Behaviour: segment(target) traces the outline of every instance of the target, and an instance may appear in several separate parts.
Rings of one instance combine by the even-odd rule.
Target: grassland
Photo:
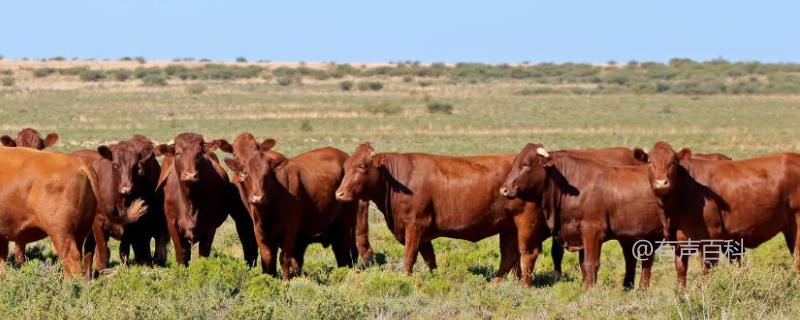
[[[677,146],[742,158],[775,152],[800,150],[800,96],[785,94],[758,95],[598,94],[558,92],[564,84],[543,84],[527,79],[485,79],[474,83],[438,78],[411,78],[376,75],[323,80],[303,79],[302,84],[279,85],[274,79],[261,77],[231,81],[170,79],[168,86],[145,86],[135,81],[81,81],[77,77],[55,74],[37,79],[28,69],[42,66],[0,60],[0,69],[13,70],[14,84],[0,88],[0,134],[11,134],[26,126],[61,134],[56,152],[90,148],[141,133],[162,142],[183,131],[197,131],[209,138],[231,138],[243,131],[279,140],[275,149],[290,156],[312,148],[331,145],[349,152],[362,141],[371,141],[378,151],[418,151],[457,155],[516,152],[527,142],[541,142],[551,149],[626,145],[648,147],[661,138]],[[446,239],[433,241],[441,268],[429,273],[420,260],[412,277],[402,276],[402,246],[388,233],[381,214],[372,208],[370,238],[378,256],[377,265],[364,270],[336,268],[332,252],[317,245],[310,247],[303,276],[285,283],[245,267],[232,223],[226,223],[218,233],[211,259],[195,259],[188,268],[175,266],[173,259],[166,268],[116,267],[96,281],[64,281],[47,240],[28,247],[29,263],[10,267],[0,278],[0,318],[60,319],[65,318],[275,318],[280,319],[423,318],[796,318],[800,312],[800,283],[784,241],[780,236],[749,252],[742,268],[724,263],[706,276],[700,274],[698,261],[692,260],[688,288],[678,291],[671,261],[658,260],[655,264],[651,289],[646,292],[622,291],[623,258],[619,246],[611,241],[604,246],[598,287],[583,292],[575,253],[566,253],[564,279],[554,282],[548,248],[538,261],[534,288],[523,287],[510,278],[505,283],[491,284],[486,280],[496,269],[499,257],[496,236],[477,243]],[[136,68],[136,62],[55,62],[46,62],[53,66],[89,65],[93,68]],[[340,81],[380,81],[384,87],[378,91],[342,90]],[[453,114],[428,113],[427,105],[432,101],[453,104]],[[186,90],[190,86],[200,84],[204,90]]]

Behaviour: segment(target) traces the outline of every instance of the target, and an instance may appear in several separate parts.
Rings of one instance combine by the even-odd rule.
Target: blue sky
[[[768,62],[800,62],[800,1],[713,1],[709,0],[633,1],[434,1],[373,0],[369,1],[301,1],[173,0],[122,1],[116,0],[19,0],[0,3],[0,53],[7,58],[45,58],[54,56],[115,59],[125,56],[143,56],[150,60],[186,57],[231,60],[241,55],[251,60],[299,61],[376,62],[411,60],[427,62],[483,62],[487,63],[546,62],[666,61],[674,57],[708,60],[721,57],[732,61],[757,60]]]

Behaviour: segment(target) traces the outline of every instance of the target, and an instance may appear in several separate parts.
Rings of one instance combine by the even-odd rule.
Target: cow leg
[[[297,237],[298,227],[295,225],[288,225],[285,231],[283,243],[281,247],[282,251],[280,255],[280,259],[282,271],[282,279],[287,282],[290,278],[291,265],[293,261],[292,253],[294,253],[295,247],[297,243]]]
[[[586,279],[587,277],[587,275],[584,263],[585,259],[585,250],[581,249],[579,252],[579,265],[582,275],[582,279]]]
[[[416,226],[411,225],[406,227],[405,233],[404,248],[404,270],[406,275],[411,275],[413,271],[414,264],[416,263],[417,256],[418,254],[422,236],[422,231]]]
[[[57,236],[51,237],[52,246],[56,249],[57,254],[62,263],[63,271],[65,278],[71,278],[72,276],[81,274],[80,249],[79,251],[76,239],[72,236],[60,235],[62,236]]]
[[[192,244],[188,240],[181,236],[174,222],[168,222],[167,226],[168,228],[168,232],[170,236],[174,246],[176,262],[182,265],[187,266],[191,258],[191,248]]]
[[[619,241],[622,249],[625,263],[625,271],[623,283],[623,289],[628,290],[633,289],[634,285],[637,263],[636,257],[634,256],[633,249],[633,244],[628,241]]]
[[[129,261],[130,252],[131,246],[130,240],[130,236],[126,234],[127,235],[123,235],[122,239],[120,240],[119,251],[119,256],[120,260],[123,265],[128,265]]]
[[[301,275],[302,269],[304,262],[304,256],[306,251],[309,244],[304,241],[298,241],[292,254],[291,270],[293,275]],[[348,259],[351,261],[353,259]]]
[[[212,249],[212,245],[215,237],[215,231],[217,230],[212,230],[202,237],[199,241],[199,248],[198,252],[200,257],[209,257]]]
[[[583,282],[584,288],[588,288],[594,285],[597,280],[597,274],[599,267],[600,254],[602,243],[602,232],[595,230],[583,230],[582,234],[583,236],[584,253],[585,255],[583,263],[586,275]]]
[[[3,237],[0,237],[0,275],[4,274],[6,269],[6,261],[9,251],[9,240]]]
[[[170,242],[170,238],[169,233],[163,230],[156,235],[154,255],[153,259],[155,264],[161,266],[165,266],[168,256],[168,246]]]
[[[556,281],[560,280],[562,273],[562,263],[564,252],[563,244],[561,242],[556,236],[553,236],[551,246],[551,257],[553,262],[554,270],[554,276]]]
[[[682,289],[686,287],[686,279],[688,268],[689,256],[687,255],[681,256],[676,254],[678,253],[680,252],[679,245],[675,245],[676,255],[675,258],[675,267],[679,285]]]
[[[249,267],[255,266],[255,262],[258,256],[258,245],[256,239],[253,220],[249,214],[247,209],[241,201],[238,189],[231,186],[228,193],[228,203],[233,204],[230,213],[231,218],[234,220],[237,233],[239,237],[242,246],[244,258]]]
[[[26,243],[16,243],[15,241],[15,252],[14,250],[15,257],[15,261],[17,265],[21,265],[25,263],[26,259],[25,252]],[[5,259],[5,257],[2,258]]]
[[[501,282],[506,274],[519,263],[519,246],[517,242],[517,233],[512,231],[505,231],[500,233],[500,253],[501,253],[499,269],[492,279],[493,284]]]
[[[110,252],[108,248],[108,236],[107,236],[99,223],[94,223],[92,227],[92,231],[89,236],[95,242],[94,249],[95,254],[93,259],[96,267],[95,266],[94,276],[99,276],[99,273],[103,271],[107,268],[110,258]],[[91,265],[87,265],[86,268],[91,269]],[[86,275],[90,274],[91,270],[88,270]]]
[[[784,231],[784,235],[786,239],[787,244],[792,252],[795,259],[795,268],[796,272],[800,273],[800,232],[797,232],[797,228],[800,224],[800,212],[795,212],[794,216],[795,218],[794,223],[789,222],[789,227]],[[792,241],[788,240],[792,238]]]
[[[523,215],[519,215],[515,217],[515,223],[517,227],[517,242],[520,270],[520,280],[527,286],[531,286],[533,279],[533,273],[535,266],[536,260],[541,251],[543,237],[539,234],[543,231],[534,229],[527,225],[526,225],[528,221],[522,218]]]
[[[83,257],[84,277],[88,280],[92,279],[93,273],[93,267],[94,255],[96,248],[96,242],[94,238],[94,234],[92,231],[87,237],[83,243]]]
[[[131,239],[131,242],[135,256],[135,260],[137,264],[141,264],[152,265],[152,261],[153,261],[150,250],[150,236],[137,235]]]
[[[356,237],[357,235],[358,203],[352,202],[346,204],[339,216],[330,227],[331,229],[331,246],[337,261],[337,267],[352,267],[359,257],[358,253]]]
[[[640,278],[640,284],[639,289],[643,291],[648,289],[650,281],[651,274],[651,270],[655,257],[654,253],[645,257],[645,258],[642,262],[642,272]]]
[[[437,268],[436,256],[431,241],[425,241],[420,244],[420,254],[431,272]]]
[[[369,240],[369,201],[365,201],[359,200],[356,218],[356,247],[361,259],[361,264],[362,268],[367,268],[372,262],[374,253]]]

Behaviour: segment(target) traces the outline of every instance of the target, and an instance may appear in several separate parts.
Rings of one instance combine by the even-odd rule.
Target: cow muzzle
[[[119,193],[123,195],[127,195],[130,194],[132,188],[130,187],[132,186],[120,186],[119,191]]]
[[[182,175],[181,180],[187,182],[194,182],[198,180],[197,173],[196,171],[187,171]]]
[[[670,190],[671,186],[671,185],[668,179],[655,179],[653,183],[653,188],[655,192],[659,194],[663,194]]]
[[[499,190],[500,194],[508,198],[515,198],[517,195],[517,189],[515,188],[511,188],[503,186]]]
[[[344,202],[352,201],[352,195],[343,191],[339,191],[335,193],[336,200]]]
[[[249,199],[249,202],[253,204],[260,204],[262,201],[263,196],[261,195],[251,195]]]

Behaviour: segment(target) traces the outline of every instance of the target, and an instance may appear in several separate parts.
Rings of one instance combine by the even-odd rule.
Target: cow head
[[[533,190],[542,185],[546,178],[546,168],[553,166],[553,162],[548,152],[542,144],[536,144],[528,143],[514,159],[511,170],[508,175],[504,183],[499,190],[502,195],[508,198],[524,197],[530,194]]]
[[[145,175],[145,162],[149,160],[153,155],[154,151],[152,143],[144,146],[140,146],[130,141],[122,141],[115,145],[98,147],[97,151],[105,158],[112,162],[114,173],[118,178],[119,183],[118,190],[119,194],[124,195],[130,194],[134,186],[136,180],[137,180]]]
[[[157,147],[157,153],[174,157],[174,166],[180,181],[186,183],[192,183],[197,182],[200,176],[198,167],[205,155],[213,153],[219,145],[219,141],[215,140],[210,142],[205,142],[202,135],[194,133],[182,133],[175,137],[174,143],[168,144],[162,144]]]
[[[249,154],[246,159],[242,158],[237,159],[227,158],[224,160],[226,164],[234,173],[246,192],[246,201],[251,204],[257,205],[267,201],[265,198],[265,187],[268,180],[273,178],[275,171],[281,168],[285,165],[287,159],[279,153],[270,150],[275,144],[275,140],[271,139],[267,139],[258,145],[256,151]]]
[[[653,148],[649,153],[647,159],[647,163],[649,170],[649,176],[652,189],[657,195],[661,196],[670,192],[675,184],[677,176],[677,171],[679,167],[679,157],[668,142],[660,141],[655,144]]]
[[[0,140],[4,146],[11,147],[25,147],[40,150],[51,146],[56,143],[59,137],[57,133],[49,133],[43,140],[39,133],[39,132],[31,128],[24,128],[17,135],[16,139],[12,139],[6,135],[0,137]]]
[[[384,166],[384,156],[381,154],[375,155],[374,151],[369,142],[365,142],[357,147],[353,153],[343,164],[344,176],[335,194],[337,200],[345,202],[356,199],[367,200],[367,191],[377,185],[380,179],[380,171]]]
[[[234,140],[233,145],[224,140],[220,140],[220,149],[224,152],[233,154],[233,160],[238,163],[239,167],[246,167],[250,158],[258,154],[258,152],[263,152],[270,151],[271,149],[277,142],[270,137],[259,143],[252,134],[246,132],[241,134]],[[235,178],[238,182],[244,182],[245,177],[240,174],[243,171],[237,172]]]

